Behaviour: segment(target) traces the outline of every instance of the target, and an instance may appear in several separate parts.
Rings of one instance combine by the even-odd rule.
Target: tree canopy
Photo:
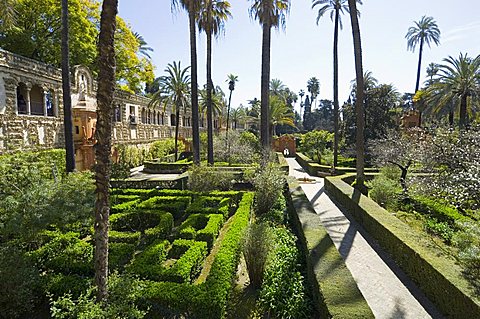
[[[13,26],[4,23],[0,24],[0,47],[4,49],[23,56],[31,58],[59,67],[61,63],[61,2],[52,0],[12,0],[11,2],[15,15],[15,22]],[[99,2],[92,0],[69,0],[70,65],[84,65],[88,67],[97,75],[98,69],[96,64],[97,54],[96,44],[98,38],[100,22],[100,11]],[[123,19],[117,17],[116,45],[117,71],[117,82],[121,88],[133,93],[140,93],[143,88],[143,83],[149,83],[153,81],[153,67],[150,59],[142,55],[146,43],[140,39]]]

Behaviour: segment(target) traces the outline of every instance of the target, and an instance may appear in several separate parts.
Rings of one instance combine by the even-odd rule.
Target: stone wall
[[[0,154],[13,151],[48,148],[64,148],[63,104],[61,70],[37,61],[14,54],[0,49]],[[113,133],[113,143],[130,144],[147,144],[159,139],[173,137],[175,132],[171,120],[171,108],[149,107],[150,99],[143,96],[135,95],[121,91],[116,91],[114,101],[115,109]],[[71,77],[72,105],[73,117],[80,111],[96,111],[96,83],[89,69],[83,66],[75,66],[72,70]],[[191,114],[181,114],[179,135],[186,138],[191,138]],[[82,127],[73,127],[74,131],[82,132]]]

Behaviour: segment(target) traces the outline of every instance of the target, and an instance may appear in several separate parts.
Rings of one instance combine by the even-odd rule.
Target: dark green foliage
[[[143,209],[147,209],[162,210],[167,211],[173,214],[176,219],[180,218],[186,208],[190,205],[191,201],[191,196],[154,196],[144,201],[138,205],[138,208]],[[152,195],[155,193],[153,192],[150,194]]]
[[[128,243],[121,243],[110,242],[109,245],[109,256],[108,254],[109,262],[109,267],[116,269],[120,268],[127,264],[131,260],[133,256],[135,251],[136,245]]]
[[[230,204],[232,199],[218,196],[199,196],[188,208],[186,212],[190,214],[193,213],[201,213],[205,214],[216,213],[220,213],[227,217],[229,213]]]
[[[67,233],[58,235],[46,244],[31,254],[38,264],[41,269],[71,274],[71,273],[88,275],[93,274],[93,248],[92,244],[79,238],[79,234],[74,232],[69,232]]]
[[[28,313],[36,306],[38,301],[41,284],[39,272],[34,266],[30,259],[26,257],[24,252],[15,247],[6,245],[0,247],[0,318],[18,318]]]
[[[270,318],[308,318],[309,308],[305,294],[305,281],[299,270],[300,266],[298,263],[300,257],[298,248],[296,246],[296,239],[293,234],[284,228],[274,228],[274,236],[275,248],[269,256],[265,271],[262,287],[259,299],[260,308]]]
[[[380,174],[375,176],[373,180],[367,182],[366,184],[369,189],[368,196],[380,205],[385,208],[391,210],[395,210],[399,207],[401,198],[402,190],[398,179],[392,179],[384,174]]]
[[[140,201],[138,198],[133,200],[123,202],[116,204],[112,203],[111,206],[111,214],[119,213],[129,211],[135,209],[138,204]],[[127,196],[135,196],[133,195],[124,195]]]
[[[51,296],[57,298],[62,296],[68,294],[76,298],[80,296],[81,294],[86,292],[88,288],[93,284],[93,278],[91,275],[85,276],[75,274],[71,274],[67,275],[60,273],[52,273],[45,277],[46,285],[45,283],[46,290]]]
[[[257,217],[260,222],[265,222],[273,226],[275,226],[284,225],[286,221],[285,219],[286,215],[286,202],[285,198],[282,193],[277,199],[272,208],[265,214]]]
[[[203,214],[192,214],[181,224],[177,231],[180,238],[189,239],[195,239],[197,231],[204,228],[206,225],[208,221],[208,219],[207,215]]]
[[[142,252],[140,254],[136,255],[131,264],[127,265],[126,268],[129,273],[136,274],[144,278],[153,280],[157,280],[163,268],[162,263],[166,260],[170,244],[167,240],[159,242],[153,244],[148,247]]]
[[[463,215],[459,212],[455,208],[440,200],[439,199],[429,198],[421,196],[416,196],[414,200],[415,207],[417,211],[427,214],[440,221],[449,223],[451,227],[454,226],[456,221],[465,221],[469,219]]]
[[[140,232],[128,232],[124,231],[120,232],[121,231],[110,230],[109,233],[109,242],[112,243],[122,243],[137,244],[140,238],[141,234]]]
[[[37,234],[48,227],[54,225],[64,230],[70,223],[78,222],[85,226],[90,223],[94,202],[94,185],[90,173],[74,173],[60,179],[56,182],[54,180],[42,179],[31,181],[21,189],[9,188],[10,194],[0,197],[0,237],[21,237],[28,241],[33,241]],[[28,174],[34,174],[32,171]],[[2,177],[2,181],[6,178]]]
[[[184,254],[169,268],[164,269],[162,276],[163,280],[182,283],[183,282],[192,283],[195,278],[197,277],[201,270],[202,264],[207,254],[207,246],[205,242],[192,241],[190,246]],[[172,245],[175,246],[175,240]]]
[[[174,220],[172,214],[168,213],[161,214],[161,218],[157,226],[145,230],[145,237],[147,241],[148,242],[152,242],[158,239],[164,239],[168,237],[172,231],[173,226],[174,224]]]
[[[125,274],[119,275],[115,273],[109,276],[108,285],[109,296],[108,303],[103,304],[95,302],[95,289],[89,285],[85,285],[85,291],[78,297],[71,294],[62,295],[58,297],[54,296],[50,297],[50,310],[53,318],[60,319],[75,319],[79,318],[88,319],[102,319],[119,318],[140,319],[144,317],[147,311],[143,309],[139,309],[137,306],[138,301],[143,293],[145,284],[134,277]]]
[[[196,237],[196,241],[203,241],[207,242],[208,248],[211,249],[215,240],[217,237],[223,225],[224,219],[223,215],[217,214],[209,214],[208,217],[208,221],[206,226],[202,229],[197,232]]]
[[[123,231],[144,231],[147,229],[155,227],[162,223],[162,230],[164,222],[166,226],[171,223],[169,222],[174,220],[170,213],[158,211],[148,211],[138,210],[129,212],[115,214],[110,216],[110,224],[112,230]],[[166,214],[169,217],[165,217]]]

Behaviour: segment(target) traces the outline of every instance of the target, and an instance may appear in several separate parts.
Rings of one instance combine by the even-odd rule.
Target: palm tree
[[[196,30],[196,25],[199,8],[201,1],[195,0],[172,0],[172,9],[178,8],[179,2],[183,8],[188,12],[189,18],[190,41],[191,73],[191,95],[192,123],[192,136],[193,158],[194,162],[196,165],[200,164],[200,146],[199,123],[198,89],[197,74]]]
[[[224,110],[226,103],[223,92],[218,86],[213,92],[211,99],[212,117],[219,117],[223,116]],[[208,100],[207,95],[207,88],[199,91],[199,108],[200,114],[206,114],[208,106],[207,101]]]
[[[99,69],[98,78],[97,101],[96,145],[95,150],[96,163],[95,168],[96,189],[95,214],[95,281],[97,288],[97,302],[103,301],[107,298],[108,260],[108,234],[110,205],[109,200],[109,192],[111,161],[110,157],[111,153],[112,120],[113,108],[113,96],[115,88],[115,68],[116,64],[115,55],[114,38],[116,27],[116,17],[118,10],[118,0],[103,0],[100,24],[100,32],[98,40],[98,65]]]
[[[418,22],[414,22],[415,26],[410,27],[405,37],[407,40],[407,48],[413,52],[414,52],[416,45],[420,44],[419,52],[419,56],[416,81],[415,92],[419,90],[420,77],[421,69],[421,64],[424,42],[430,47],[432,42],[439,46],[440,40],[440,31],[436,22],[432,17],[423,16]]]
[[[257,19],[261,25],[263,30],[262,41],[262,60],[261,83],[261,121],[260,140],[265,153],[270,149],[269,134],[269,103],[270,61],[271,31],[271,27],[285,29],[286,23],[286,15],[288,14],[290,7],[290,0],[251,0],[252,3],[249,12],[251,17]]]
[[[428,85],[434,84],[433,83],[433,77],[438,73],[439,69],[439,65],[437,63],[433,63],[433,62],[429,64],[426,70],[427,76],[429,76]]]
[[[360,31],[358,20],[358,15],[356,6],[357,2],[356,0],[348,0],[350,17],[351,21],[354,47],[355,64],[356,74],[356,98],[355,102],[356,110],[356,120],[357,124],[356,133],[356,152],[357,156],[356,161],[356,183],[355,187],[361,191],[363,191],[365,178],[364,173],[364,154],[365,150],[364,143],[364,128],[365,124],[364,111],[364,78],[362,62],[362,55]]]
[[[168,106],[172,106],[172,111],[175,111],[175,160],[178,160],[178,135],[180,119],[180,110],[183,108],[184,112],[189,105],[190,93],[189,87],[191,83],[191,79],[188,73],[190,67],[182,69],[180,60],[179,63],[175,62],[168,64],[165,70],[167,75],[160,77],[159,84],[160,90],[152,95],[152,99],[149,106],[163,105],[164,111]]]
[[[318,10],[317,23],[318,26],[320,18],[326,13],[330,11],[330,17],[333,22],[334,20],[334,32],[333,55],[334,72],[333,76],[334,116],[334,150],[333,154],[334,158],[333,162],[334,170],[337,165],[338,157],[338,114],[339,110],[338,91],[338,30],[343,28],[341,17],[345,12],[350,12],[347,4],[347,0],[313,0],[312,8],[319,6],[323,6]],[[362,4],[361,0],[357,0],[358,4]]]
[[[269,118],[270,126],[270,137],[277,133],[276,130],[277,125],[288,125],[295,128],[294,121],[294,114],[281,96],[274,95],[272,94],[270,98],[270,113],[269,111],[270,119]]]
[[[283,94],[287,87],[283,84],[281,80],[277,79],[271,79],[269,87],[270,93],[271,94],[279,96]]]
[[[213,154],[213,138],[212,97],[213,85],[211,73],[212,69],[212,36],[217,36],[224,31],[224,26],[225,22],[231,15],[229,8],[231,4],[227,1],[219,0],[204,0],[200,9],[198,24],[200,30],[205,32],[207,40],[207,89],[207,143],[208,147],[207,158],[208,165],[213,165],[214,161]]]
[[[317,96],[319,95],[320,91],[320,85],[319,80],[315,77],[313,77],[309,79],[307,83],[307,89],[309,93],[310,91],[312,101],[315,100],[315,105],[316,107]]]
[[[234,131],[235,129],[236,131],[238,122],[239,122],[246,119],[247,115],[246,109],[241,103],[239,107],[232,110],[231,115],[232,120],[234,124],[233,127]]]
[[[64,129],[65,139],[66,161],[66,172],[73,172],[75,169],[74,146],[73,135],[73,121],[71,107],[72,107],[71,96],[70,77],[69,54],[69,43],[68,28],[69,30],[68,18],[69,14],[68,9],[68,0],[62,0],[62,37],[61,44],[62,66],[62,88],[63,94],[64,116]]]
[[[16,21],[15,1],[13,0],[0,0],[0,21],[3,26],[7,29],[12,27],[15,25]]]
[[[228,141],[229,120],[231,101],[232,94],[235,89],[235,83],[238,82],[238,76],[231,74],[229,74],[226,81],[229,85],[230,94],[229,97],[228,107],[227,111],[226,132],[227,136],[226,140]]]
[[[467,112],[468,106],[478,102],[480,97],[480,55],[473,59],[464,54],[460,53],[458,60],[450,56],[443,61],[447,63],[438,66],[439,72],[435,81],[426,91],[431,97],[432,104],[436,105],[434,112],[440,112],[445,109],[452,110],[452,105],[459,104],[459,125],[460,129],[465,128],[468,124]]]
[[[144,39],[142,35],[141,36],[138,32],[134,32],[134,36],[139,46],[139,53],[149,59],[151,59],[151,57],[149,53],[147,52],[153,52],[153,48],[149,47],[147,43]]]

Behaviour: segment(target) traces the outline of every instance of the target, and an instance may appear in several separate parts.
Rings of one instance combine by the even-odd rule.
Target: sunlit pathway
[[[428,318],[443,318],[432,304],[393,262],[365,233],[356,222],[349,220],[342,211],[333,203],[325,192],[323,178],[312,177],[304,171],[294,158],[287,158],[290,168],[289,174],[297,178],[307,177],[316,179],[317,183],[301,183],[302,188],[328,232],[335,245],[344,259],[358,286],[372,310],[376,318],[389,319],[398,319],[409,318],[413,319]]]

